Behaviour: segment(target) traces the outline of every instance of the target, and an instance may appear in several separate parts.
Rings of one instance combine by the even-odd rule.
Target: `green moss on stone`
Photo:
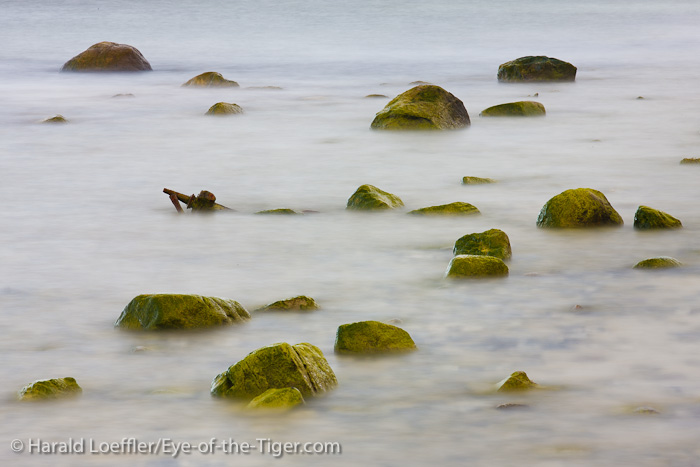
[[[462,183],[466,185],[483,184],[487,184],[496,183],[497,181],[493,179],[489,178],[485,178],[470,176],[464,176],[462,180]]]
[[[641,269],[652,269],[673,268],[682,266],[682,263],[675,259],[670,257],[656,257],[642,260],[634,266],[634,268]]]
[[[189,80],[182,85],[182,87],[239,87],[238,83],[234,81],[225,79],[219,72],[205,72]]]
[[[252,409],[265,409],[288,410],[305,403],[304,399],[301,393],[297,388],[292,387],[290,388],[275,388],[269,389],[252,400],[248,403],[247,408]]]
[[[680,164],[700,164],[700,158],[683,158],[680,162]]]
[[[283,208],[279,209],[265,210],[256,212],[255,214],[259,214],[266,215],[264,214],[275,215],[290,215],[301,214],[291,209]]]
[[[513,82],[524,81],[574,81],[575,79],[577,68],[570,63],[544,56],[526,56],[505,63],[500,65],[498,70],[497,77],[499,81]]]
[[[634,227],[641,230],[650,229],[658,229],[679,228],[683,226],[680,220],[664,212],[645,206],[639,206],[634,218]]]
[[[453,255],[478,255],[491,256],[505,260],[511,258],[512,254],[511,246],[507,234],[501,230],[497,229],[491,229],[484,232],[465,235],[456,241],[453,250]]]
[[[392,209],[404,206],[404,204],[398,196],[391,194],[371,185],[366,184],[359,187],[353,195],[348,200],[347,205],[347,209],[354,210],[379,210]]]
[[[342,354],[356,354],[402,352],[415,350],[416,346],[409,334],[404,330],[396,326],[376,321],[364,321],[339,326],[336,337],[335,346],[335,352]]]
[[[451,278],[473,278],[490,277],[507,276],[509,272],[507,265],[500,259],[492,256],[472,255],[457,255],[450,262],[446,273],[446,277]]]
[[[407,214],[422,215],[467,215],[480,214],[480,211],[474,206],[468,203],[462,202],[455,202],[450,204],[427,207],[411,211]]]
[[[539,386],[529,379],[525,372],[521,371],[516,371],[509,377],[498,383],[498,392],[514,392],[527,390],[536,388]]]
[[[443,130],[464,128],[470,124],[469,116],[463,102],[439,86],[429,85],[419,85],[401,94],[390,101],[376,116],[370,127],[374,129],[397,130]]]
[[[303,311],[307,311],[319,309],[319,306],[313,298],[306,296],[299,296],[274,302],[255,311],[293,311],[298,310]]]
[[[23,401],[43,400],[70,397],[78,395],[82,393],[82,389],[73,377],[69,377],[37,381],[26,386],[19,391],[19,399]]]
[[[137,49],[129,45],[110,42],[100,42],[87,49],[64,64],[61,71],[92,72],[98,72],[103,71],[107,72],[124,71],[130,72],[139,71],[151,71],[152,69],[149,63]]]
[[[136,296],[124,309],[114,326],[126,329],[143,330],[188,329],[204,328],[231,324],[244,321],[250,318],[249,314],[237,301],[213,297],[205,297],[197,295],[165,294],[148,294]]]
[[[544,106],[540,103],[532,101],[520,101],[518,102],[507,103],[489,107],[481,112],[480,116],[485,117],[516,117],[539,116],[544,116],[546,113]]]
[[[296,387],[304,397],[315,396],[337,387],[337,380],[331,368],[319,348],[307,343],[298,344],[293,346],[286,343],[280,343],[256,350],[221,374],[214,378],[211,389],[212,394],[218,397],[252,399],[272,388]]]
[[[242,114],[243,110],[240,106],[234,103],[219,102],[210,107],[206,114],[207,115],[227,115]]]
[[[42,121],[42,123],[67,123],[68,121],[62,115],[58,114],[53,117],[48,118]]]
[[[537,221],[537,227],[566,228],[573,228],[603,226],[620,226],[624,223],[621,217],[610,204],[602,192],[588,188],[580,188],[567,190],[549,200],[540,211]]]

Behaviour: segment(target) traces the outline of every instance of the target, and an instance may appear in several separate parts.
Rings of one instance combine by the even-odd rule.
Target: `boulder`
[[[416,349],[415,343],[406,331],[396,326],[376,321],[364,321],[339,326],[336,337],[335,346],[335,352],[341,354],[366,354],[400,352],[411,351]]]
[[[410,211],[409,214],[420,215],[467,215],[480,214],[480,211],[474,206],[468,203],[462,202],[455,202],[448,204],[428,207]]]
[[[238,83],[234,81],[225,79],[219,72],[205,72],[189,80],[182,85],[182,87],[239,87]]]
[[[588,188],[579,188],[567,190],[549,200],[540,211],[537,221],[537,227],[570,228],[605,226],[620,226],[624,223],[621,217],[610,204],[602,192]]]
[[[377,113],[375,118],[371,124],[371,128],[375,129],[396,130],[444,130],[464,128],[470,124],[469,116],[463,102],[439,86],[429,85],[419,85],[397,96],[386,105],[384,109]]]
[[[54,116],[43,120],[42,123],[67,123],[68,121],[66,118],[59,114],[58,114]]]
[[[470,176],[464,176],[462,182],[462,183],[466,185],[479,184],[485,184],[496,183],[496,180],[489,178],[485,178]]]
[[[288,410],[294,407],[305,403],[304,399],[300,391],[296,388],[292,387],[278,389],[278,388],[269,389],[252,400],[248,403],[247,408],[252,409],[265,409]]]
[[[468,234],[458,239],[455,244],[453,250],[453,255],[479,255],[490,256],[505,260],[511,258],[512,254],[511,246],[507,234],[501,230],[497,229],[491,229],[484,232]]]
[[[240,106],[234,103],[219,102],[210,107],[206,114],[207,115],[223,115],[242,114],[243,110]]]
[[[521,371],[516,371],[509,377],[503,380],[497,384],[497,392],[511,392],[520,391],[537,388],[539,386],[529,379],[525,372]]]
[[[682,263],[675,259],[674,258],[662,256],[663,257],[656,257],[643,260],[636,264],[633,268],[642,269],[652,269],[673,268],[682,266]]]
[[[371,185],[366,184],[359,187],[353,195],[348,200],[347,205],[347,209],[354,210],[377,210],[392,209],[404,206],[404,204],[398,196],[391,194]]]
[[[700,164],[700,158],[683,158],[680,162],[680,164]]]
[[[570,63],[554,58],[543,56],[526,56],[505,63],[500,65],[498,69],[497,77],[499,81],[511,82],[532,81],[574,81],[575,79],[577,68]]]
[[[274,302],[264,307],[255,311],[307,311],[319,309],[318,305],[313,298],[304,295]]]
[[[664,212],[645,206],[639,206],[634,218],[634,228],[642,230],[651,229],[679,228],[683,225],[680,220]]]
[[[216,396],[227,398],[252,399],[262,394],[269,389],[293,387],[299,390],[304,397],[316,396],[337,387],[337,378],[319,348],[307,343],[298,344],[293,346],[287,343],[279,343],[261,348],[251,353],[242,360],[230,367],[224,372],[216,376],[212,382],[211,393]]]
[[[507,276],[509,272],[507,265],[500,259],[492,256],[472,255],[456,255],[450,262],[446,273],[446,277],[451,278],[469,278],[490,277]]]
[[[82,389],[73,377],[69,377],[36,381],[26,386],[19,391],[19,399],[23,401],[40,400],[63,398],[75,396],[82,393]]]
[[[489,107],[481,112],[480,116],[485,117],[517,117],[540,116],[545,116],[546,112],[544,106],[540,103],[532,101],[520,101],[518,102],[507,103]]]
[[[292,215],[299,214],[299,213],[291,209],[283,208],[278,209],[266,210],[256,212],[255,214],[259,214],[282,215]]]
[[[239,303],[233,300],[195,295],[167,294],[144,294],[136,297],[125,307],[115,324],[116,327],[138,330],[195,329],[226,325],[241,322],[249,319],[250,315]]]
[[[152,71],[151,65],[137,49],[129,45],[110,42],[100,42],[90,47],[64,64],[61,71],[92,72],[121,72]]]

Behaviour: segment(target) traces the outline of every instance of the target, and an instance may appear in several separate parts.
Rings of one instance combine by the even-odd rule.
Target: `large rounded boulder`
[[[403,201],[397,196],[382,190],[372,185],[365,184],[359,187],[353,195],[348,199],[346,209],[351,210],[369,210],[367,211],[392,209],[404,206]]]
[[[492,256],[472,255],[456,255],[450,262],[446,273],[446,277],[451,278],[470,278],[493,277],[506,276],[510,273],[507,265],[500,259]]]
[[[239,87],[239,83],[224,78],[221,73],[215,72],[206,72],[192,78],[183,84],[182,87]]]
[[[453,250],[453,255],[477,255],[492,256],[504,260],[511,258],[512,252],[510,242],[506,233],[499,229],[491,229],[484,232],[468,234],[458,239],[455,243]]]
[[[639,206],[634,218],[634,228],[639,230],[679,228],[683,225],[680,220],[664,212],[645,206]]]
[[[216,116],[225,115],[229,115],[242,114],[243,110],[238,104],[232,103],[220,102],[211,106],[206,113],[206,115],[218,115]]]
[[[567,190],[553,197],[544,205],[539,214],[537,221],[537,227],[562,228],[574,228],[604,226],[620,226],[624,223],[622,218],[611,205],[602,192],[588,188],[579,188]]]
[[[341,354],[368,354],[402,352],[415,350],[416,346],[408,332],[396,326],[376,321],[363,321],[339,326],[336,336],[335,347],[335,352]]]
[[[497,77],[499,81],[510,82],[535,81],[574,81],[575,79],[577,68],[570,63],[554,58],[543,56],[526,56],[505,63],[500,65],[498,69]]]
[[[517,101],[519,102],[514,102],[502,104],[490,107],[484,110],[480,114],[481,117],[522,117],[545,116],[546,112],[544,107],[541,103],[532,101]]]
[[[100,42],[90,47],[64,64],[61,71],[92,72],[124,72],[151,71],[152,69],[150,64],[141,53],[140,51],[130,45],[111,42]]]
[[[389,102],[384,109],[377,113],[371,125],[372,129],[399,130],[447,130],[463,128],[470,125],[469,115],[462,101],[439,86],[431,85],[419,85],[399,95]]]

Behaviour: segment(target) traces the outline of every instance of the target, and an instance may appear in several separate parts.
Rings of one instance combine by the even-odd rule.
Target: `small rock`
[[[121,94],[116,94],[111,97],[114,98],[122,98],[127,97],[132,98],[130,97],[135,97],[134,94],[130,93],[119,93]]]
[[[490,107],[484,110],[480,114],[481,117],[520,117],[545,116],[546,112],[544,106],[540,103],[532,101],[520,101],[518,102],[506,103]]]
[[[503,380],[497,384],[497,392],[508,392],[528,390],[539,387],[538,385],[530,380],[524,371],[516,371],[509,377]]]
[[[439,86],[429,85],[419,85],[401,94],[390,101],[383,110],[377,113],[375,118],[371,124],[371,128],[387,130],[446,130],[463,128],[470,125],[469,115],[461,100]]]
[[[238,83],[234,81],[225,79],[219,72],[205,72],[189,80],[182,85],[182,87],[239,87]]]
[[[507,276],[509,272],[507,265],[500,259],[492,256],[470,255],[457,255],[450,262],[446,273],[446,277],[451,278],[473,278],[488,277]]]
[[[299,214],[299,213],[291,209],[283,208],[278,209],[266,210],[256,212],[255,214],[261,214],[282,215],[292,215]]]
[[[537,221],[537,227],[558,228],[574,228],[604,226],[620,226],[624,224],[623,219],[611,205],[603,193],[589,188],[580,188],[567,190],[549,200],[540,211]]]
[[[577,68],[570,63],[554,58],[543,56],[525,56],[500,65],[498,69],[497,77],[499,81],[513,82],[526,81],[574,81],[576,76]]]
[[[464,176],[462,180],[462,184],[468,185],[481,184],[487,184],[496,183],[497,181],[493,179],[489,178],[484,178],[472,176]]]
[[[654,408],[650,407],[638,407],[633,410],[633,413],[637,414],[650,415],[655,415],[660,414],[660,412]]]
[[[37,381],[26,386],[19,391],[19,399],[23,401],[41,400],[63,398],[75,396],[82,393],[82,389],[73,377],[68,377],[55,379],[43,380]]]
[[[305,311],[316,310],[320,308],[313,298],[304,295],[274,302],[255,311],[293,311],[298,310]]]
[[[370,95],[366,95],[365,98],[388,98],[388,96],[381,94],[368,94]]]
[[[341,354],[366,354],[400,352],[411,351],[416,349],[415,343],[406,331],[396,326],[376,321],[363,321],[339,326],[336,337],[335,346],[335,352]]]
[[[206,114],[207,115],[223,115],[242,114],[243,110],[240,106],[234,103],[219,102],[210,107]]]
[[[41,122],[44,123],[53,123],[51,124],[58,123],[68,123],[68,120],[63,117],[62,115],[58,114],[54,116],[46,119]]]
[[[287,410],[291,409],[298,405],[301,405],[305,403],[304,399],[300,391],[294,387],[289,387],[285,388],[273,388],[269,389],[252,400],[248,403],[247,408],[252,409],[264,409]]]
[[[404,206],[403,201],[397,196],[382,190],[374,186],[365,184],[359,187],[353,195],[348,200],[347,205],[347,209],[354,210],[379,210],[392,209]]]
[[[682,263],[671,257],[667,257],[664,256],[660,257],[656,257],[643,260],[636,264],[633,268],[642,269],[654,269],[673,268],[682,266]]]
[[[505,403],[497,406],[496,409],[503,410],[507,410],[520,409],[529,408],[529,405],[517,403]]]
[[[680,164],[700,164],[700,158],[683,158],[680,162]]]
[[[481,233],[474,233],[466,235],[457,240],[452,251],[454,255],[480,255],[491,256],[505,260],[511,258],[512,254],[511,246],[507,234],[501,230],[497,229],[491,229]]]
[[[634,218],[634,228],[642,230],[651,229],[677,228],[681,228],[682,224],[680,220],[664,212],[645,206],[639,206]]]
[[[64,64],[61,71],[65,72],[69,71],[80,72],[125,72],[148,71],[152,70],[151,65],[137,49],[129,45],[110,42],[101,42],[93,45],[89,48]]]
[[[427,207],[408,212],[408,214],[419,215],[460,215],[458,216],[467,215],[480,214],[480,211],[474,206],[468,203],[462,202],[455,202],[449,204]]]

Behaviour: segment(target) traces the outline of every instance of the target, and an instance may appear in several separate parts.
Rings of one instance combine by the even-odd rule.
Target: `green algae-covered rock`
[[[639,206],[634,218],[634,228],[642,230],[647,229],[681,228],[682,224],[680,220],[664,212],[645,206]]]
[[[296,387],[304,397],[319,395],[334,388],[337,384],[337,378],[319,348],[305,342],[293,346],[287,343],[280,343],[261,348],[251,353],[242,360],[228,368],[228,370],[216,376],[212,382],[211,391],[213,395],[228,398],[244,398],[251,399],[263,393],[269,389],[276,388]]]
[[[82,393],[82,389],[78,384],[74,378],[70,377],[61,378],[37,381],[26,386],[19,391],[19,399],[23,401],[54,399],[76,396]]]
[[[375,118],[371,124],[371,128],[375,129],[396,130],[441,130],[458,129],[470,125],[469,116],[463,102],[439,86],[429,85],[419,85],[397,96],[386,105],[384,109],[377,113]]]
[[[57,124],[63,123],[67,123],[68,121],[66,118],[59,114],[58,114],[54,116],[43,120],[42,123],[59,123]]]
[[[119,72],[152,71],[151,65],[137,49],[129,45],[110,42],[101,42],[93,45],[89,48],[64,64],[61,71],[92,72]]]
[[[496,183],[496,180],[489,178],[485,178],[470,176],[464,176],[462,180],[462,184],[469,185],[483,184],[487,184]]]
[[[509,272],[507,265],[500,259],[492,256],[472,255],[456,255],[450,262],[446,273],[446,277],[451,278],[470,278],[491,277],[506,276]]]
[[[288,410],[305,403],[304,399],[301,393],[297,388],[292,387],[290,388],[277,388],[269,389],[252,400],[246,407],[250,409],[265,409]]]
[[[141,330],[192,329],[226,325],[244,321],[250,318],[249,314],[237,301],[213,297],[205,297],[197,295],[165,294],[144,294],[136,297],[125,307],[115,324],[116,327],[128,329]]]
[[[657,257],[651,258],[641,261],[634,266],[634,268],[641,269],[652,269],[673,268],[682,266],[682,263],[675,259],[670,257],[665,257]]]
[[[700,158],[683,158],[680,162],[680,164],[700,164]]]
[[[462,202],[455,202],[450,204],[427,207],[411,211],[407,214],[420,215],[467,215],[480,214],[480,211],[474,206],[468,203]]]
[[[219,102],[210,107],[206,114],[207,115],[225,115],[242,114],[243,110],[240,106],[234,103]]]
[[[266,215],[264,214],[275,215],[292,215],[301,214],[291,209],[285,208],[281,208],[279,209],[265,210],[256,212],[255,214],[259,214]]]
[[[466,235],[457,240],[452,251],[454,255],[480,255],[491,256],[505,260],[511,258],[512,254],[511,246],[507,234],[501,230],[497,229],[491,229],[481,233],[474,233]]]
[[[416,349],[416,345],[408,333],[401,328],[388,324],[376,321],[363,321],[339,326],[336,337],[335,346],[335,352],[342,354],[354,354],[383,353],[411,351]]]
[[[554,58],[543,56],[526,56],[505,63],[500,65],[498,70],[497,77],[499,81],[513,82],[526,81],[574,81],[575,79],[577,68],[570,63]]]
[[[302,295],[283,300],[277,301],[255,311],[294,311],[299,310],[303,311],[320,309],[318,305],[314,299],[310,297]]]
[[[516,371],[507,378],[497,384],[497,392],[513,392],[526,390],[536,388],[539,386],[529,379],[525,372],[521,371]]]
[[[397,208],[405,205],[398,196],[391,194],[371,185],[366,184],[359,187],[353,195],[348,200],[347,205],[347,209],[354,210],[380,210]]]
[[[532,101],[520,101],[518,102],[507,103],[489,107],[481,112],[480,116],[485,117],[516,117],[539,116],[544,116],[546,113],[544,106],[540,103]]]
[[[602,226],[620,226],[624,223],[621,217],[610,204],[604,194],[596,190],[588,188],[580,188],[567,190],[549,200],[540,211],[537,221],[537,227],[572,228]]]
[[[239,87],[238,83],[234,81],[225,79],[219,72],[205,72],[189,80],[182,85],[182,87]]]

